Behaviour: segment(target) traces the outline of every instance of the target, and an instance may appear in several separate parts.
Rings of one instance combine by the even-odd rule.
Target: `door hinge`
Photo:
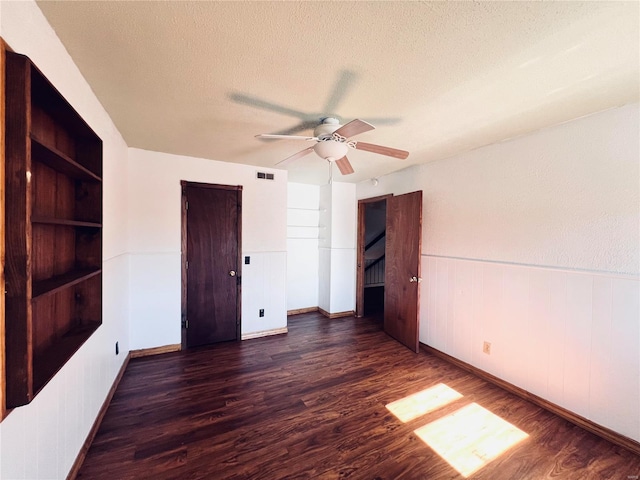
[[[189,204],[187,200],[185,203],[185,209],[188,210],[189,206]]]
[[[185,262],[185,266],[187,270],[189,267],[189,263],[187,259]]]
[[[185,318],[183,318],[182,321],[182,328],[188,329],[188,320]]]

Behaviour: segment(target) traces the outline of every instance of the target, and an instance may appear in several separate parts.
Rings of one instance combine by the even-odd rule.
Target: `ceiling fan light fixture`
[[[343,142],[339,142],[334,140],[328,140],[324,141],[319,141],[313,148],[317,155],[324,159],[331,161],[335,161],[341,159],[347,154],[348,148],[347,144]]]

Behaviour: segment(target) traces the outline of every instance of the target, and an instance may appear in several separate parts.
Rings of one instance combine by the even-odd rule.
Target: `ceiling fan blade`
[[[304,120],[292,127],[283,129],[279,131],[273,133],[275,134],[288,135],[297,133],[302,131],[309,130],[313,130],[318,124],[318,119],[316,118],[312,120]]]
[[[362,150],[392,157],[399,159],[406,159],[410,153],[407,151],[401,150],[369,143],[361,142],[355,142],[356,144],[355,149]]]
[[[310,114],[279,105],[251,96],[238,93],[232,93],[227,96],[234,102],[279,113],[285,115],[296,117],[301,119],[304,121],[311,121]]]
[[[335,162],[339,169],[341,173],[341,174],[346,175],[354,173],[354,170],[347,157],[345,156]]]
[[[399,117],[368,117],[364,120],[372,124],[380,126],[381,125],[395,125],[399,124],[403,119]]]
[[[283,166],[292,162],[312,152],[313,150],[313,146],[305,149],[291,156],[286,158],[279,162],[275,164],[277,165],[281,165]]]
[[[312,140],[316,141],[320,140],[317,137],[309,136],[282,135],[280,134],[261,134],[254,136],[257,138],[279,139],[300,140],[312,141]]]
[[[349,138],[355,135],[369,131],[376,128],[372,125],[359,119],[355,119],[350,122],[344,125],[334,132],[346,138]]]
[[[327,114],[332,114],[337,111],[338,107],[347,93],[351,88],[354,82],[357,78],[356,72],[349,70],[341,70],[338,78],[333,88],[332,92],[323,109]]]

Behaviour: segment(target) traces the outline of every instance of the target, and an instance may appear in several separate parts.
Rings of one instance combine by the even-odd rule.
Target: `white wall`
[[[319,225],[319,186],[294,183],[288,183],[287,214],[287,310],[293,310],[314,307],[318,306],[319,252],[318,248],[319,238],[325,235],[325,228]]]
[[[148,151],[131,148],[129,152],[129,201],[128,215],[130,234],[130,271],[131,275],[130,304],[131,317],[130,330],[132,350],[180,343],[181,297],[181,180],[230,185],[242,185],[242,256],[251,256],[251,264],[242,266],[241,335],[286,327],[286,230],[287,171],[275,171],[275,181],[257,180],[255,167]],[[261,318],[258,314],[262,307],[266,315]]]
[[[103,252],[103,324],[35,398],[31,404],[13,410],[0,425],[0,477],[8,479],[40,479],[65,478],[74,461],[119,370],[129,348],[128,327],[128,269],[126,220],[127,192],[126,186],[127,168],[127,148],[121,136],[38,8],[34,1],[2,2],[0,34],[15,52],[28,55],[45,75],[103,140],[104,173]],[[115,355],[115,341],[119,341],[120,356]]]
[[[339,313],[355,310],[356,252],[356,236],[357,214],[356,188],[354,184],[342,183],[334,183],[320,187],[320,223],[324,228],[324,233],[319,243],[319,307],[330,313]]]
[[[639,110],[636,104],[600,113],[441,161],[412,168],[380,179],[377,189],[366,182],[358,185],[358,198],[423,189],[424,193],[422,270],[425,281],[421,285],[420,341],[493,374],[635,440],[640,440],[640,213]],[[492,342],[492,355],[482,354],[482,341]]]
[[[456,257],[632,274],[640,274],[639,229],[639,186],[640,170],[638,136],[638,104],[597,114],[445,160],[412,168],[400,173],[383,177],[376,188],[366,181],[358,185],[358,198],[372,197],[387,192],[403,193],[419,189],[424,189],[423,224],[432,227],[423,229],[423,253]]]

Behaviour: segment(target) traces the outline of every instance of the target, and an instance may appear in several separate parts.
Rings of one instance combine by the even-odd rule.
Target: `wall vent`
[[[258,179],[273,180],[275,179],[275,175],[273,173],[257,172],[257,177]]]

